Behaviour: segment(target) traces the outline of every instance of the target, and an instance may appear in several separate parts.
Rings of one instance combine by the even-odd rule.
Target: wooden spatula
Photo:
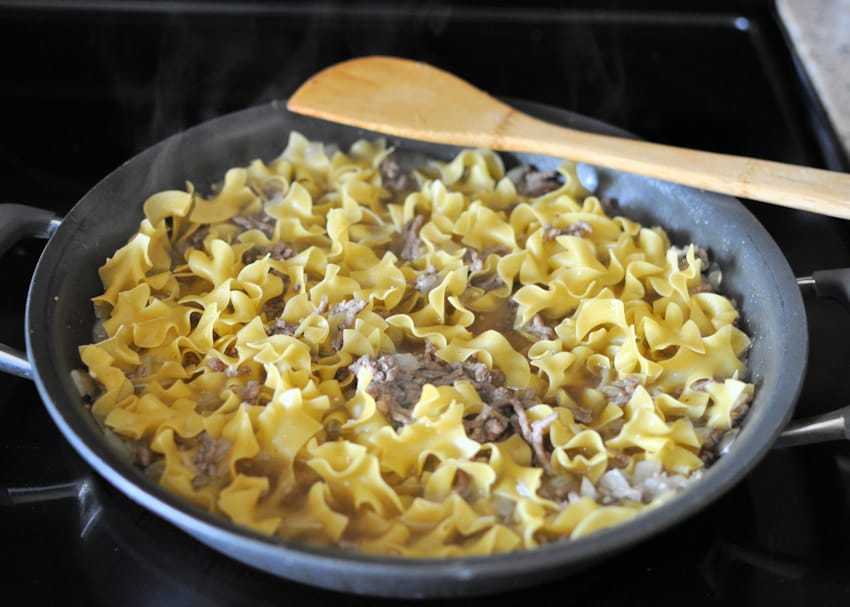
[[[850,218],[850,175],[769,161],[700,151],[588,133],[547,123],[529,116],[494,98],[454,75],[424,63],[384,56],[371,56],[346,61],[327,68],[306,81],[289,100],[288,108],[294,112],[397,136],[439,143],[550,155],[657,178],[694,187],[846,219]]]

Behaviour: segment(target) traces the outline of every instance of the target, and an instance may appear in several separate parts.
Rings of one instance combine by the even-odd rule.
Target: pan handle
[[[24,238],[29,237],[49,238],[60,224],[61,220],[51,211],[25,205],[13,204],[0,204],[0,256],[6,253],[15,243]],[[0,371],[8,373],[29,379],[33,378],[31,364],[24,353],[0,343]]]
[[[789,424],[774,444],[774,448],[783,448],[850,438],[850,406],[818,416],[796,421]]]
[[[14,204],[0,204],[0,257],[14,244],[25,237],[49,238],[62,221],[51,211],[26,205]]]
[[[775,449],[845,439],[850,439],[850,405],[822,415],[794,421],[787,426],[774,444]],[[850,268],[843,268],[818,271],[809,276],[798,278],[797,283],[804,295],[834,299],[850,310]]]

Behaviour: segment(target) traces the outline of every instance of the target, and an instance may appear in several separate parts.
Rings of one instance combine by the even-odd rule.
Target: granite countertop
[[[807,71],[808,75],[835,130],[842,142],[846,154],[850,159],[850,0],[776,0],[777,11],[801,61]]]

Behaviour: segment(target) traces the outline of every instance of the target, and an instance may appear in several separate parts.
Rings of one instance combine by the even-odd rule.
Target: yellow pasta
[[[487,150],[465,150],[448,163],[434,161],[405,174],[383,141],[358,141],[346,153],[293,133],[280,158],[229,170],[211,196],[194,190],[161,192],[146,200],[139,231],[99,269],[105,290],[93,301],[100,319],[95,342],[80,348],[80,358],[98,387],[91,410],[107,431],[120,437],[132,458],[165,487],[194,504],[251,529],[274,536],[371,553],[440,557],[510,551],[585,535],[628,520],[684,489],[714,457],[713,446],[744,414],[753,393],[743,361],[750,340],[736,325],[736,307],[708,281],[708,258],[697,246],[673,247],[662,229],[607,215],[603,203],[583,190],[569,161],[554,175],[519,166],[507,173],[500,157]]]

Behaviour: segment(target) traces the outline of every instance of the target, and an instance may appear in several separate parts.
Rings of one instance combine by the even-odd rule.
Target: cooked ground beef
[[[706,387],[712,384],[721,383],[716,380],[712,379],[703,379],[692,382],[689,386],[691,390],[696,391],[705,391]]]
[[[725,434],[725,431],[721,430],[713,430],[708,435],[700,449],[699,456],[706,464],[710,463],[716,459],[717,455],[716,450],[717,446]]]
[[[551,340],[555,338],[556,334],[553,328],[545,323],[542,317],[537,313],[532,319],[523,329],[526,332],[546,340]]]
[[[400,363],[401,357],[412,357],[412,355],[402,355],[394,354],[377,357],[377,359],[364,355],[349,366],[350,372],[356,375],[361,369],[366,369],[371,373],[372,378],[366,390],[375,400],[377,408],[396,429],[413,422],[413,419],[408,409],[418,398],[423,384],[416,383],[415,376],[409,372],[404,372]],[[404,359],[406,363],[411,364],[410,360]]]
[[[133,443],[133,458],[142,468],[146,468],[154,462],[156,458],[156,454],[152,451],[148,442],[140,440]]]
[[[592,226],[585,221],[581,220],[563,228],[556,228],[549,224],[544,225],[544,240],[554,240],[557,236],[564,235],[579,236],[577,237],[586,238],[592,234],[593,230]]]
[[[366,308],[369,303],[365,300],[350,299],[352,300],[344,300],[336,304],[330,309],[329,316],[331,318],[341,315],[345,315],[337,326],[336,333],[333,344],[334,350],[338,351],[342,349],[344,341],[344,330],[352,328],[354,325],[356,315]]]
[[[613,448],[608,448],[608,458],[609,460],[608,467],[618,469],[628,466],[630,462],[630,458],[626,453],[621,450]]]
[[[573,418],[576,422],[587,425],[593,423],[593,415],[590,410],[579,407],[570,408]]]
[[[448,363],[435,356],[433,346],[427,342],[423,352],[418,354],[396,354],[382,355],[377,358],[364,355],[349,366],[349,370],[356,375],[360,369],[368,369],[373,376],[366,390],[375,400],[378,408],[396,428],[412,422],[409,409],[420,397],[422,388],[425,384],[438,385],[452,385],[457,381],[470,381],[485,402],[491,402],[499,389],[503,390],[504,376],[500,371],[489,369],[485,364],[475,361]]]
[[[256,381],[250,379],[245,386],[241,388],[241,397],[243,402],[253,405],[258,405],[261,392],[261,385]]]
[[[713,286],[708,282],[702,282],[697,285],[688,289],[689,294],[693,295],[699,293],[704,293],[713,292],[714,290]]]
[[[486,248],[480,251],[477,249],[469,247],[465,250],[463,260],[464,264],[468,267],[470,273],[481,271],[484,267],[484,263],[491,254],[495,254],[501,256],[507,255],[510,251],[509,247],[501,246]]]
[[[266,318],[267,319],[277,319],[286,307],[286,301],[283,295],[281,295],[267,301],[264,305],[262,311]]]
[[[210,225],[204,224],[199,227],[187,240],[187,244],[196,249],[202,249],[204,239],[209,235],[210,231]]]
[[[469,273],[477,272],[483,269],[485,260],[487,255],[474,248],[470,247],[465,250],[463,260],[464,264],[467,265]]]
[[[321,315],[326,313],[329,309],[329,301],[327,296],[323,296],[318,305],[314,311],[309,314],[312,315]]]
[[[297,323],[292,323],[278,318],[270,323],[266,331],[267,335],[281,335],[294,336],[299,326]]]
[[[210,478],[215,476],[218,472],[218,464],[230,448],[231,444],[227,439],[213,439],[206,431],[202,431],[195,439],[199,446],[198,450],[193,459],[193,463],[199,474],[193,479],[192,484],[196,489],[208,483]]]
[[[494,290],[505,284],[499,275],[494,273],[473,277],[470,281],[470,285],[481,289],[486,292]]]
[[[365,300],[352,299],[348,300],[343,300],[333,306],[330,310],[329,316],[333,317],[344,313],[344,318],[340,324],[341,327],[348,328],[353,326],[356,315],[366,308],[369,303]]]
[[[400,165],[394,157],[391,155],[385,158],[380,166],[380,170],[383,187],[392,192],[406,192],[410,190],[412,185],[410,177],[408,173],[403,172]]]
[[[433,265],[429,265],[422,274],[420,274],[411,282],[415,289],[421,293],[427,293],[440,283],[441,277]]]
[[[231,365],[226,368],[225,373],[226,377],[237,377],[246,375],[250,374],[250,367],[246,365],[242,365],[235,367]]]
[[[564,476],[556,474],[543,474],[541,478],[541,484],[538,493],[541,497],[563,504],[572,501],[577,500],[579,496],[577,489],[575,480],[568,476]]]
[[[296,250],[285,242],[277,242],[268,246],[256,246],[246,251],[242,257],[242,261],[246,265],[263,258],[268,254],[271,259],[278,260],[282,260],[291,258],[296,254]]]
[[[509,415],[506,415],[497,408],[485,403],[478,415],[473,418],[464,421],[464,426],[468,437],[480,443],[495,442],[504,439],[512,433],[512,425]]]
[[[210,358],[207,364],[213,372],[224,372],[227,377],[234,378],[249,375],[251,371],[250,367],[246,365],[242,365],[238,366],[228,365],[218,358]],[[242,400],[251,404],[257,404],[260,393],[261,386],[257,381],[249,380],[246,385],[240,388]]]
[[[452,487],[453,492],[455,493],[465,500],[469,500],[474,497],[474,491],[475,487],[471,476],[462,469],[458,468],[455,473],[455,477]]]
[[[484,269],[485,263],[489,255],[494,254],[502,256],[507,254],[511,251],[506,247],[500,246],[485,249],[481,251],[471,247],[467,248],[464,254],[463,260],[468,269],[470,275],[475,272],[479,272]],[[471,278],[470,284],[487,292],[491,291],[505,284],[499,275],[494,272],[493,272]]]
[[[332,418],[324,423],[324,428],[326,435],[326,441],[334,441],[342,436],[342,424],[338,419]]]
[[[546,451],[544,443],[544,432],[552,423],[558,419],[558,415],[555,411],[545,418],[530,423],[526,414],[524,404],[516,398],[511,403],[514,409],[520,432],[525,441],[531,446],[536,464],[548,473],[552,473],[550,458]]]
[[[421,244],[419,236],[419,231],[425,222],[425,215],[418,214],[404,225],[402,229],[402,236],[403,246],[398,254],[399,258],[406,261],[410,261],[419,257]]]
[[[555,412],[545,418],[531,423],[525,410],[538,402],[532,393],[521,394],[504,386],[504,376],[500,371],[489,369],[485,364],[475,361],[448,363],[435,356],[433,346],[427,344],[424,352],[417,354],[390,354],[377,357],[362,356],[348,368],[355,375],[362,369],[368,369],[373,377],[365,391],[374,398],[378,409],[396,429],[413,422],[410,408],[418,401],[423,385],[452,385],[458,381],[469,381],[480,394],[484,405],[478,414],[465,420],[464,427],[469,437],[480,442],[491,442],[505,439],[514,432],[520,434],[532,449],[536,464],[546,471],[551,469],[545,434],[548,427],[558,418]]]
[[[694,252],[695,258],[701,260],[701,283],[689,288],[689,293],[691,294],[716,292],[720,287],[722,279],[722,273],[717,264],[711,261],[708,252],[704,249],[698,246],[694,245]],[[687,247],[682,248],[674,245],[673,250],[677,253],[679,269],[683,270],[688,267],[687,256]]]
[[[136,379],[141,378],[146,376],[147,372],[145,365],[138,365],[131,373],[127,374],[128,379]]]
[[[640,385],[640,378],[637,376],[630,376],[625,378],[616,380],[607,384],[597,387],[608,399],[612,403],[616,405],[622,406],[628,403],[638,385]]]
[[[739,400],[733,407],[730,413],[730,419],[733,426],[737,425],[740,420],[745,416],[749,408],[749,401],[743,401],[739,399]]]
[[[231,222],[241,228],[243,232],[256,229],[262,232],[268,238],[273,238],[276,219],[263,212],[255,215],[238,215],[231,218]]]
[[[198,435],[199,448],[193,460],[193,463],[200,473],[209,476],[215,475],[216,470],[216,442],[205,430]]]
[[[518,194],[531,197],[537,197],[560,188],[562,184],[560,175],[555,171],[540,171],[528,165],[520,165],[510,170],[506,175],[515,185]]]
[[[710,264],[709,256],[707,251],[701,247],[694,245],[694,254],[695,258],[701,260],[701,271],[704,273],[708,272]],[[676,253],[678,258],[679,268],[683,270],[688,267],[687,256],[688,247],[684,247],[673,246],[672,248]]]
[[[212,371],[217,372],[224,372],[228,367],[223,361],[218,358],[209,358],[208,365]]]
[[[282,179],[265,179],[259,187],[259,193],[266,201],[270,201],[278,199],[283,196],[286,184]]]

